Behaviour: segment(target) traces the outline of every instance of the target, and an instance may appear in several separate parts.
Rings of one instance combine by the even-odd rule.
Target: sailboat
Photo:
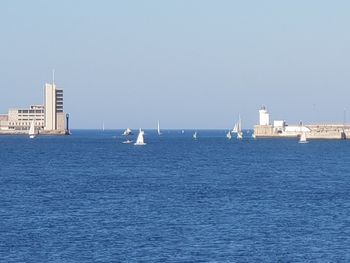
[[[197,131],[195,131],[193,135],[193,139],[196,140],[197,138]]]
[[[35,122],[36,121],[32,120],[28,134],[29,134],[29,138],[32,139],[36,137],[35,126]]]
[[[226,133],[226,137],[230,140],[232,138],[231,131],[228,131],[227,135]]]
[[[129,128],[127,128],[123,133],[122,135],[127,136],[132,134],[132,130]]]
[[[158,119],[157,130],[158,135],[161,135],[160,126],[159,120]]]
[[[140,127],[139,132],[136,142],[135,141],[134,145],[138,145],[143,146],[141,145],[146,145],[146,143],[144,141],[144,130],[143,132],[141,128]]]
[[[127,137],[132,134],[132,130],[129,128],[127,128],[123,133],[123,134],[121,135],[126,136],[126,140],[121,143],[126,144],[132,143],[132,140],[131,140]]]
[[[237,123],[235,124],[233,130],[232,128],[232,133],[236,133],[237,135],[237,139],[243,139],[243,134],[242,129],[241,118],[239,114],[239,119]]]
[[[306,136],[306,134],[304,131],[300,136],[299,143],[308,143]]]

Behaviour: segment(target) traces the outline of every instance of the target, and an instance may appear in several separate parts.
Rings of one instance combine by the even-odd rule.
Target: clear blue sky
[[[163,128],[230,128],[240,112],[246,129],[258,122],[257,110],[263,104],[268,107],[273,119],[284,119],[291,123],[301,120],[308,122],[343,122],[343,108],[348,108],[350,123],[350,1],[235,1],[231,0],[207,1],[203,0],[143,1],[94,1],[76,0],[38,1],[1,0],[0,5],[0,113],[6,113],[8,108],[42,102],[43,83],[51,81],[51,69],[56,69],[56,83],[65,90],[65,110],[72,115],[72,128],[100,128],[103,120],[107,128],[141,127],[146,128],[155,127],[158,118]]]

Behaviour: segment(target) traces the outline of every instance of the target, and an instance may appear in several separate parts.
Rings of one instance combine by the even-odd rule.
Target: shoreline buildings
[[[254,134],[255,138],[293,138],[300,137],[302,133],[306,134],[307,139],[345,139],[350,138],[350,126],[343,124],[319,124],[305,125],[301,122],[297,125],[288,125],[286,121],[282,120],[274,120],[272,124],[270,121],[270,116],[265,106],[263,106],[259,111],[259,124],[254,126]]]
[[[57,135],[64,135],[69,134],[68,127],[68,114],[66,120],[63,108],[63,90],[58,88],[54,83],[50,84],[46,83],[44,87],[44,105],[30,105],[29,108],[11,108],[8,110],[8,114],[0,114],[0,134],[27,134],[29,130],[31,122],[34,121],[35,131],[40,134]]]

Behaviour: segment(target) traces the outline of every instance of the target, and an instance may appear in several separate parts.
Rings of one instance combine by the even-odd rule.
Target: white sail
[[[229,130],[228,133],[227,132],[226,137],[230,140],[232,137],[231,132]]]
[[[239,118],[237,128],[237,132],[241,132],[242,130],[242,129],[241,125],[242,127],[241,118],[239,114]]]
[[[300,137],[299,142],[300,143],[307,143],[308,142],[306,137],[306,133],[304,132],[303,132]]]
[[[157,130],[158,135],[161,135],[160,126],[159,120],[158,119]]]
[[[132,130],[129,128],[128,128],[123,132],[122,136],[123,134],[126,138],[126,140],[121,143],[125,144],[129,144],[133,142],[133,141],[128,138],[128,136],[132,134]]]
[[[193,139],[197,139],[197,132],[194,132],[193,137]]]
[[[123,133],[124,137],[125,136],[132,134],[132,130],[129,128],[127,128]]]
[[[29,131],[28,133],[30,138],[35,138],[36,133],[35,132],[35,122],[36,121],[32,120]]]
[[[144,141],[144,131],[142,131],[141,127],[139,130],[139,133],[136,141],[134,145],[146,145],[146,143]]]
[[[238,129],[238,127],[237,122],[234,126],[234,127],[231,132],[233,133],[237,133]]]
[[[242,128],[241,118],[239,114],[239,119],[237,125],[237,139],[243,139],[243,135]]]

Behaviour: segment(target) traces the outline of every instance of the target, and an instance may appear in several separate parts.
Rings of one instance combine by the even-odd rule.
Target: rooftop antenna
[[[55,69],[53,69],[52,72],[52,83],[54,87],[55,83],[54,85],[55,81],[54,83],[55,78],[54,80],[55,74]]]

